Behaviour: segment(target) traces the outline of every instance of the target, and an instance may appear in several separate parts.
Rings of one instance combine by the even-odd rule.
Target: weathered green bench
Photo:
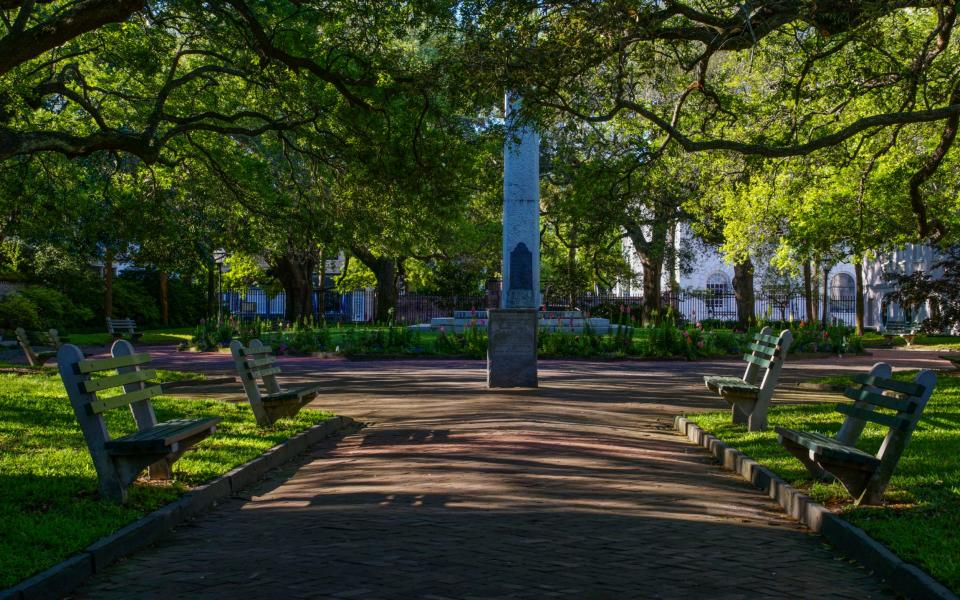
[[[148,353],[135,354],[129,341],[118,340],[112,346],[112,358],[86,360],[79,348],[71,344],[64,344],[57,356],[61,377],[81,428],[98,475],[101,497],[123,503],[127,498],[127,487],[149,466],[149,477],[156,479],[169,479],[172,475],[171,465],[188,449],[214,432],[221,418],[181,419],[158,423],[150,399],[162,393],[159,385],[147,386],[146,382],[156,375],[153,370],[143,368],[150,360]],[[136,433],[117,438],[110,438],[103,415],[106,411],[129,405],[138,429]],[[123,386],[123,393],[113,396],[98,397],[98,392]],[[91,374],[114,370],[118,373],[94,378]]]
[[[778,439],[785,448],[802,462],[815,477],[823,479],[836,478],[852,496],[857,504],[880,504],[885,490],[936,384],[936,375],[931,371],[921,371],[911,383],[890,379],[890,366],[879,362],[869,373],[854,376],[855,387],[846,388],[844,395],[853,400],[853,404],[837,404],[837,411],[848,416],[835,439],[816,432],[802,432],[777,426]],[[867,421],[890,427],[876,456],[855,447]],[[879,412],[881,408],[896,412],[892,414]]]
[[[773,336],[771,327],[764,327],[754,338],[749,347],[750,352],[742,357],[747,363],[746,371],[741,378],[726,376],[705,376],[704,381],[707,388],[717,393],[732,406],[732,419],[734,423],[746,423],[749,431],[758,431],[766,429],[768,407],[779,378],[780,373],[789,348],[792,342],[792,333],[784,329],[778,337]]]
[[[275,364],[276,358],[272,354],[272,348],[264,345],[255,338],[247,348],[240,341],[234,340],[230,346],[237,370],[258,425],[266,427],[276,422],[279,418],[293,416],[305,405],[317,396],[319,389],[313,385],[290,389],[281,388],[275,377],[282,372]],[[261,392],[257,379],[262,381],[265,392]]]
[[[41,366],[50,359],[56,356],[57,352],[54,350],[44,351],[46,350],[36,350],[31,346],[28,334],[21,326],[14,330],[18,343],[22,350],[27,360],[28,364],[32,367],[37,367]]]
[[[119,339],[125,336],[125,335],[134,341],[140,338],[143,334],[136,331],[136,322],[132,319],[115,319],[108,317],[106,318],[107,332],[115,339]]]
[[[908,347],[912,346],[917,333],[918,325],[914,323],[905,321],[890,321],[885,322],[882,333],[887,342],[891,342],[894,337],[901,337],[905,340]]]

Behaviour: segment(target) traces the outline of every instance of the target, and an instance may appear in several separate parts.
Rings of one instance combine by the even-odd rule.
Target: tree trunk
[[[113,249],[106,249],[104,259],[104,310],[105,316],[109,318],[113,316],[113,296],[112,292],[113,276],[113,267],[115,255]]]
[[[276,260],[273,266],[273,270],[285,293],[286,298],[284,315],[284,319],[289,322],[304,322],[312,313],[312,276],[316,263],[316,257],[309,253],[287,252]]]
[[[326,296],[325,292],[326,286],[326,265],[325,254],[322,249],[319,254],[319,277],[318,312],[319,320],[325,321],[326,305]]]
[[[803,282],[805,309],[805,320],[812,323],[816,318],[816,313],[814,304],[813,287],[812,281],[813,277],[811,261],[806,259],[803,264]]]
[[[398,299],[398,279],[400,272],[397,265],[402,262],[399,258],[378,257],[365,248],[355,247],[351,251],[360,261],[372,271],[376,279],[376,307],[374,317],[375,322],[383,323],[392,322]]]
[[[747,329],[754,320],[755,299],[754,276],[754,265],[748,256],[741,262],[734,263],[734,270],[733,285],[737,307],[738,323],[743,329]]]
[[[668,291],[672,294],[676,293],[679,289],[678,268],[676,246],[677,224],[672,222],[667,230],[666,243],[666,252],[665,256],[668,279]]]
[[[865,314],[865,305],[863,275],[863,266],[861,262],[855,262],[854,266],[855,274],[855,321],[856,335],[862,336],[864,332]]]
[[[663,222],[658,222],[651,226],[628,227],[628,233],[638,257],[643,271],[642,276],[643,297],[642,304],[642,324],[647,325],[652,324],[662,316],[662,279],[665,260],[665,248],[668,229],[665,216]],[[646,239],[649,232],[650,240]]]
[[[376,322],[383,323],[393,322],[394,314],[398,299],[397,281],[398,277],[397,263],[395,259],[382,258],[377,260],[371,265],[367,265],[373,272],[376,278],[376,308],[374,318]]]
[[[663,271],[663,262],[661,256],[653,257],[644,254],[639,257],[643,269],[642,280],[643,290],[642,323],[646,325],[650,325],[661,316],[662,300],[662,287],[661,282]]]
[[[161,322],[163,326],[169,326],[169,283],[168,274],[163,270],[159,275],[160,300],[161,316]]]
[[[822,297],[822,321],[823,327],[827,327],[829,324],[829,278],[830,268],[825,265],[823,269],[823,276],[822,280],[823,284]]]

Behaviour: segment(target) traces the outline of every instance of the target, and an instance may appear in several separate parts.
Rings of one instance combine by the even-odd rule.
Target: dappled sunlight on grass
[[[248,405],[168,397],[153,399],[158,420],[220,416],[219,430],[174,464],[175,479],[170,482],[138,481],[130,490],[130,502],[124,507],[99,500],[95,470],[58,374],[0,375],[0,540],[0,587],[7,587],[63,559],[100,538],[171,501],[189,489],[255,457],[294,434],[330,417],[329,413],[305,409],[296,418],[284,419],[270,429],[258,429]],[[106,412],[108,427],[114,438],[135,431],[134,421],[126,408]]]

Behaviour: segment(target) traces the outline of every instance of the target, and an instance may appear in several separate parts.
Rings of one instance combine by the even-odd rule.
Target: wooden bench
[[[905,321],[887,321],[883,328],[882,334],[888,343],[895,337],[899,336],[905,340],[908,347],[912,346],[917,333],[917,324]]]
[[[317,386],[308,386],[292,389],[282,389],[276,379],[276,375],[281,373],[280,367],[275,366],[276,357],[272,355],[272,348],[263,344],[255,338],[247,348],[240,341],[234,340],[230,346],[237,370],[258,425],[265,427],[273,425],[280,418],[294,415],[306,404],[315,398],[319,391]],[[264,390],[262,393],[257,380],[262,380]]]
[[[143,334],[135,331],[136,325],[134,319],[115,319],[108,317],[106,318],[107,332],[115,339],[119,339],[126,335],[133,341],[139,339]]]
[[[30,344],[29,336],[23,328],[17,327],[15,332],[18,342],[27,360],[28,364],[32,367],[37,367],[41,366],[48,360],[56,356],[58,353],[54,350],[49,351],[35,350]]]
[[[749,346],[750,352],[742,357],[748,363],[743,377],[705,376],[704,380],[707,388],[717,393],[732,406],[732,418],[734,423],[746,423],[749,431],[760,431],[766,429],[768,407],[778,380],[788,350],[792,342],[792,333],[788,330],[783,330],[778,338],[772,335],[772,330],[768,325],[755,335],[753,342]]]
[[[57,356],[61,377],[81,428],[98,475],[101,497],[123,503],[127,498],[127,487],[149,466],[149,477],[156,479],[170,479],[172,474],[171,465],[188,449],[214,432],[221,418],[178,419],[158,424],[150,399],[162,393],[159,385],[147,386],[145,382],[156,376],[153,370],[143,368],[150,360],[148,353],[135,354],[129,341],[119,340],[112,345],[112,358],[86,360],[79,348],[71,344],[64,344]],[[129,405],[138,429],[136,433],[111,439],[102,413]],[[99,398],[98,392],[123,386],[123,394]],[[114,370],[117,374],[93,378],[91,374]]]
[[[853,404],[837,404],[837,411],[848,416],[835,439],[815,432],[803,432],[780,427],[776,428],[780,443],[804,464],[814,476],[822,479],[836,478],[852,496],[857,504],[881,504],[884,492],[936,384],[936,375],[931,371],[921,371],[911,383],[889,379],[891,368],[884,363],[877,363],[870,373],[854,376],[854,383],[860,387],[848,387],[843,394],[853,400]],[[867,421],[889,426],[889,430],[877,454],[873,455],[855,447]],[[895,415],[878,412],[879,408],[895,411]]]

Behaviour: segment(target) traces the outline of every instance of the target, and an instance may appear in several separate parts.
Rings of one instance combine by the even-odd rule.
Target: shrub
[[[28,286],[19,293],[35,304],[41,317],[43,329],[54,327],[62,330],[71,326],[79,326],[92,320],[94,316],[94,311],[88,307],[74,304],[66,295],[54,289],[42,286]]]
[[[137,323],[139,327],[146,327],[160,325],[160,312],[156,301],[146,290],[142,281],[126,278],[118,278],[113,281],[113,316],[117,318],[133,318]]]
[[[35,330],[42,329],[43,325],[38,308],[30,299],[18,293],[12,293],[0,300],[0,323],[7,329],[14,329],[18,326],[28,330]]]

